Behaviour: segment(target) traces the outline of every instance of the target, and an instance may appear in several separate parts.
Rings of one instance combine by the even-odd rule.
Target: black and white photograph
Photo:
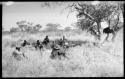
[[[2,78],[13,77],[124,77],[124,58],[123,54],[124,50],[124,26],[124,1],[35,1],[8,1],[0,2],[2,5]]]

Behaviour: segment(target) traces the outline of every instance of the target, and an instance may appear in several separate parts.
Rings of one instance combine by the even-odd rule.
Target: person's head
[[[36,41],[39,42],[39,40]]]

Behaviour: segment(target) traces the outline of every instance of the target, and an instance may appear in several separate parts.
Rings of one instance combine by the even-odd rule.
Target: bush
[[[11,33],[15,32],[19,32],[19,28],[15,28],[13,26],[10,30]]]

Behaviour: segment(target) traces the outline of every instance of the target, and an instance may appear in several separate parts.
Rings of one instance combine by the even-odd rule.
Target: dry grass
[[[123,77],[123,35],[122,31],[120,32],[119,32],[114,43],[108,42],[103,45],[104,46],[99,47],[92,45],[92,42],[97,42],[94,38],[94,37],[85,33],[75,34],[77,33],[45,33],[29,34],[17,33],[12,35],[8,35],[2,36],[2,76],[5,77]],[[36,40],[37,39],[44,40],[42,39],[46,36],[44,35],[49,35],[49,38],[52,40],[62,37],[62,35],[65,35],[67,39],[75,41],[79,40],[84,41],[88,41],[87,43],[82,45],[83,46],[78,46],[71,48],[68,51],[67,49],[67,54],[70,59],[68,60],[69,59],[57,60],[59,59],[54,60],[50,59],[50,56],[51,50],[37,51],[33,49],[25,48],[24,48],[20,51],[23,51],[28,58],[29,59],[22,58],[21,62],[12,57],[13,47],[13,46],[17,41],[25,39],[32,41]]]

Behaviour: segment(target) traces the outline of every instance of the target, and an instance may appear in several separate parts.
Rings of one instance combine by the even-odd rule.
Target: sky
[[[44,3],[42,2],[13,2],[15,3],[9,2],[11,3],[4,3],[3,7],[2,20],[2,26],[7,30],[8,30],[12,27],[17,27],[16,22],[18,21],[25,20],[29,22],[33,22],[35,24],[41,24],[44,28],[46,24],[49,23],[59,23],[61,26],[66,27],[71,25],[71,23],[73,23],[77,21],[76,14],[75,12],[70,14],[68,18],[67,19],[68,12],[68,8],[67,10],[63,10],[66,8],[66,4],[58,6],[56,6],[56,5],[53,1],[52,5],[55,6],[50,8],[48,7],[43,7],[40,5]]]
[[[19,21],[26,20],[24,21],[33,22],[35,24],[41,24],[43,27],[44,30],[46,24],[49,23],[59,23],[62,27],[63,25],[62,29],[63,28],[70,26],[71,26],[71,24],[76,22],[77,20],[76,14],[78,13],[75,12],[71,13],[67,19],[68,12],[69,14],[69,9],[65,9],[67,5],[73,3],[71,2],[65,2],[67,3],[60,5],[62,4],[58,4],[57,6],[57,2],[49,2],[51,3],[51,7],[46,7],[44,6],[44,2],[3,2],[2,21],[2,26],[3,26],[5,30],[9,30],[12,27],[17,27],[17,26],[16,22]],[[107,26],[106,23],[103,23],[102,26],[103,27]],[[93,5],[98,3],[98,1],[96,1],[91,3],[93,3]],[[62,3],[61,1],[60,3]]]

